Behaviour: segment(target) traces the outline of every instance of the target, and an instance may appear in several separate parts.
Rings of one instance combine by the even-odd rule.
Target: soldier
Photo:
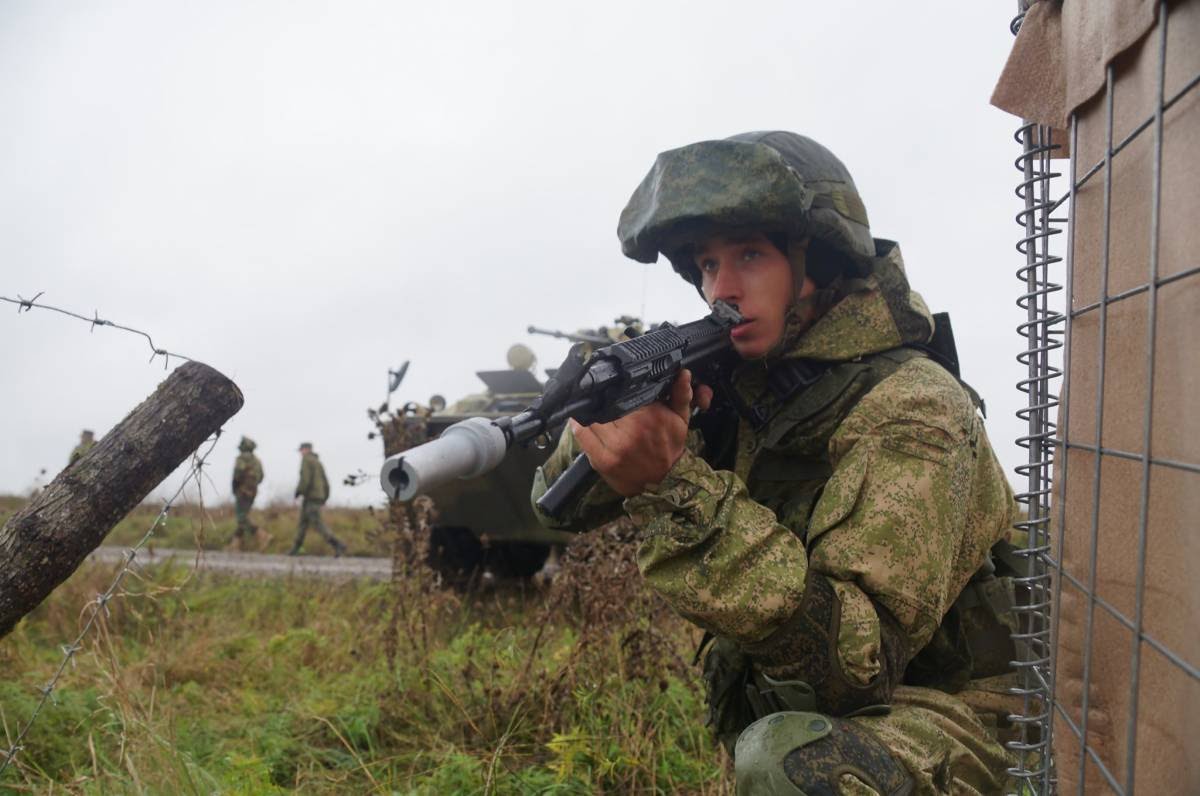
[[[95,443],[93,431],[84,429],[81,433],[80,443],[72,450],[69,460],[69,465],[74,463],[94,447]]]
[[[646,582],[683,616],[706,630],[704,675],[711,727],[734,756],[738,793],[880,794],[1000,793],[1011,758],[997,737],[1006,724],[1005,688],[1011,683],[1011,581],[997,579],[990,550],[1004,538],[1014,518],[1013,494],[988,441],[973,393],[951,371],[957,367],[922,299],[909,286],[897,243],[872,238],[865,209],[846,167],[825,147],[794,133],[770,132],[699,143],[663,153],[624,209],[617,229],[625,255],[646,263],[663,254],[709,303],[719,298],[738,306],[746,319],[730,333],[737,358],[723,384],[692,386],[686,371],[675,383],[668,403],[649,406],[609,424],[572,425],[534,480],[535,500],[582,450],[603,479],[551,527],[582,530],[626,512],[639,530],[638,564]]]
[[[260,460],[253,454],[256,444],[252,439],[243,436],[239,444],[239,455],[236,460],[233,473],[232,488],[235,499],[235,512],[238,525],[228,548],[234,550],[246,550],[251,537],[257,538],[260,551],[265,549],[272,536],[267,532],[251,524],[249,513],[257,493],[257,489],[263,478],[263,470]]]
[[[332,533],[325,524],[319,511],[329,497],[329,484],[323,467],[317,455],[313,452],[311,443],[305,442],[298,447],[302,458],[299,483],[296,488],[295,497],[302,498],[302,503],[297,534],[289,555],[297,555],[301,550],[305,536],[309,526],[314,526],[320,535],[333,547],[335,556],[339,557],[345,553],[346,547]]]

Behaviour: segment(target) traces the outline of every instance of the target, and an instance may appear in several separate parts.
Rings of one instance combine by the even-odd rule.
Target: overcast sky
[[[237,381],[247,400],[214,453],[216,492],[225,499],[239,435],[256,438],[267,475],[261,495],[290,497],[298,472],[297,442],[312,439],[334,483],[333,503],[380,501],[376,481],[350,490],[339,480],[359,468],[375,473],[383,458],[364,411],[384,398],[387,368],[412,359],[401,400],[477,392],[476,370],[502,368],[509,344],[526,341],[546,367],[561,361],[566,344],[524,334],[527,324],[574,329],[640,313],[649,321],[688,321],[705,312],[698,296],[663,263],[646,266],[622,258],[615,234],[618,213],[660,150],[749,130],[790,129],[811,136],[837,152],[855,176],[877,236],[901,241],[911,281],[933,309],[951,311],[965,376],[988,400],[990,433],[1006,467],[1018,464],[1018,308],[1014,119],[986,102],[1010,48],[1013,3],[779,2],[361,2],[6,2],[0,15],[0,296],[44,294],[43,301],[148,330],[159,345],[207,362]],[[52,314],[0,305],[0,493],[27,492],[41,468],[60,469],[84,426],[104,434],[165,377],[143,340]]]

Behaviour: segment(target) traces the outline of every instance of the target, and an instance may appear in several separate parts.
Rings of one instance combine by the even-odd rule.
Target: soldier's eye
[[[699,260],[698,267],[702,273],[708,274],[715,273],[718,268],[718,263],[714,260],[716,259],[707,258]]]
[[[761,252],[757,248],[749,247],[743,250],[742,257],[742,261],[749,261],[761,256]]]

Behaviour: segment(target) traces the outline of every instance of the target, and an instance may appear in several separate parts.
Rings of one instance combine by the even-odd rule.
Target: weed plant
[[[698,636],[640,585],[627,528],[615,524],[583,537],[567,551],[560,576],[544,591],[521,582],[490,591],[446,589],[411,556],[399,555],[392,583],[229,578],[170,565],[140,571],[101,621],[27,737],[17,763],[0,778],[0,792],[107,793],[547,793],[729,793],[728,762],[705,729],[698,677],[690,662]],[[4,746],[33,709],[38,691],[62,658],[60,645],[78,633],[82,607],[111,581],[112,567],[89,563],[0,642],[0,727]]]

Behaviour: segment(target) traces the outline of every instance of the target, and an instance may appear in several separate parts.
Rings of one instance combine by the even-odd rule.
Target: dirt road
[[[155,548],[139,550],[137,561],[143,566],[174,561],[178,565],[188,567],[195,565],[198,570],[227,573],[246,576],[341,578],[363,578],[388,579],[391,574],[391,560],[386,558],[301,556],[199,550],[199,561],[196,550]],[[101,562],[118,562],[126,556],[128,548],[115,546],[100,546],[89,556],[89,560]]]

